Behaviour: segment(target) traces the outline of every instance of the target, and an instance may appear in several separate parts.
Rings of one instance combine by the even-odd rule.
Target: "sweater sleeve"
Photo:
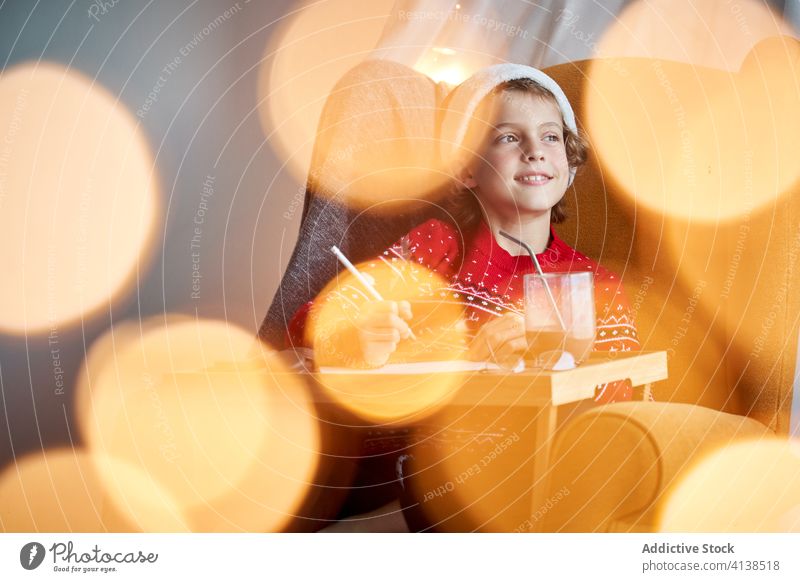
[[[597,327],[595,351],[638,351],[640,346],[632,312],[621,279],[615,274],[598,266],[595,286]],[[634,392],[629,381],[619,381],[597,385],[594,401],[603,404],[632,400]]]
[[[430,280],[436,275],[448,280],[455,271],[460,251],[456,229],[447,223],[433,219],[414,228],[381,254],[368,262],[358,265],[359,270],[373,279],[376,288],[386,300],[406,299],[410,288],[421,293],[431,286]],[[347,276],[340,284],[338,275],[315,299],[302,306],[293,316],[288,326],[286,339],[287,347],[313,347],[318,364],[356,366],[362,361],[355,323],[362,308],[371,298],[360,284]]]
[[[638,351],[640,347],[634,319],[624,287],[620,278],[614,274],[601,268],[598,271],[595,284],[597,329],[595,347],[596,351]]]

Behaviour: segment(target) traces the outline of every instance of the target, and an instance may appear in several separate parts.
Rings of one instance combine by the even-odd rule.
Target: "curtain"
[[[797,0],[767,2],[756,0],[651,0],[647,1],[609,0],[591,2],[578,0],[396,0],[373,57],[401,62],[438,80],[456,84],[481,67],[497,62],[518,62],[542,68],[568,61],[597,57],[645,56],[687,62],[727,70],[738,70],[743,58],[758,41],[777,34],[798,35],[792,24],[800,17]]]

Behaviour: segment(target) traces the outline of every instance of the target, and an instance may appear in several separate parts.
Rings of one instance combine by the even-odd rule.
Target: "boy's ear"
[[[470,167],[466,165],[458,165],[453,172],[454,179],[456,180],[460,187],[471,189],[477,188],[477,182]]]

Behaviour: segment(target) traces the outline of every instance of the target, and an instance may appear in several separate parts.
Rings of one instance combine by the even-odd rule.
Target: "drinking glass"
[[[596,329],[593,274],[588,272],[562,273],[529,274],[524,277],[525,309],[525,325],[528,347],[525,357],[526,363],[549,369],[562,359],[563,352],[569,352],[577,364],[587,358],[593,347]]]

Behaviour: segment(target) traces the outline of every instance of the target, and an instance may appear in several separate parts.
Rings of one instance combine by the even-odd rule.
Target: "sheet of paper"
[[[448,361],[434,361],[388,364],[379,368],[371,369],[359,369],[332,367],[320,367],[320,373],[327,374],[362,374],[413,375],[439,373],[469,372],[476,371],[495,371],[504,370],[500,366],[487,362],[477,362],[465,360],[450,360]],[[517,373],[524,370],[524,363],[521,359],[510,372]]]

